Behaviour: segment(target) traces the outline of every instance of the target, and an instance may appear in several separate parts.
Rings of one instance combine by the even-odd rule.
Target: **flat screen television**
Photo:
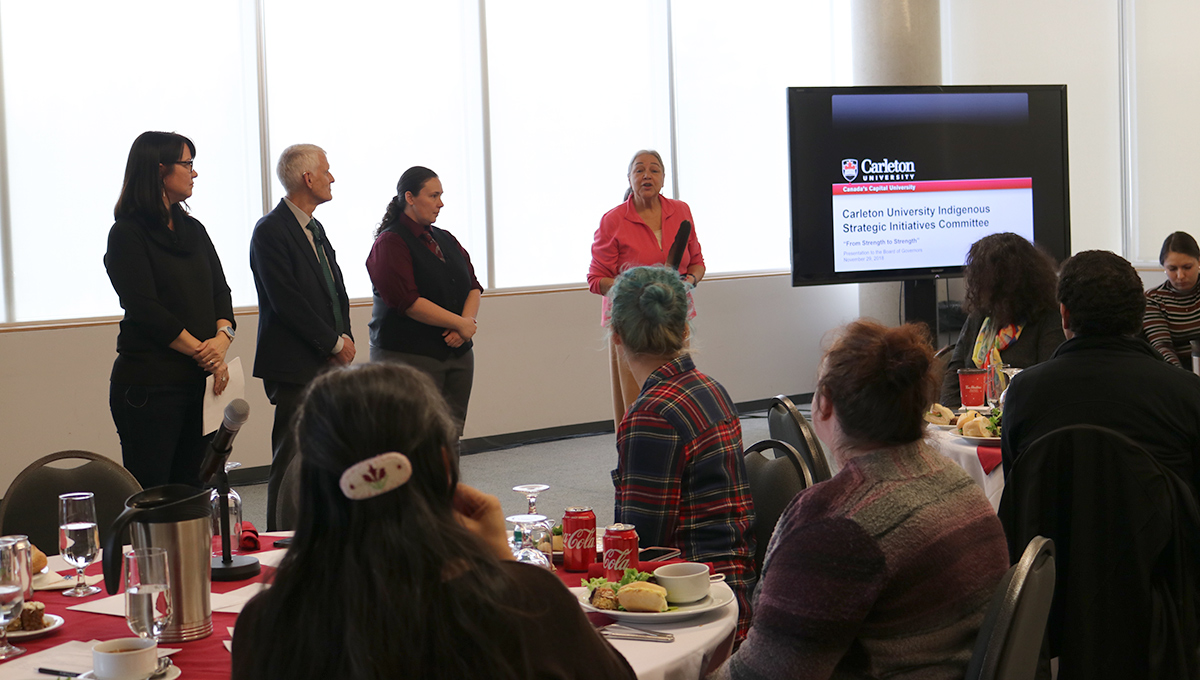
[[[1015,232],[1044,247],[1059,262],[1070,254],[1066,85],[1024,86],[788,87],[792,271],[793,286],[859,282],[913,280],[961,276],[966,252],[976,240],[994,232]]]

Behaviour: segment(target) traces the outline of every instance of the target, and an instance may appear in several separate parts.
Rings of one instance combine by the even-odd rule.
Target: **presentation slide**
[[[835,272],[923,268],[961,265],[971,245],[984,236],[999,232],[1014,232],[1032,241],[1034,237],[1032,177],[987,179],[874,182],[832,185],[834,265]]]

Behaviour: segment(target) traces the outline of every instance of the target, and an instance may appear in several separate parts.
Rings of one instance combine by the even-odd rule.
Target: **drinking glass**
[[[86,585],[83,570],[97,559],[100,548],[93,493],[87,492],[64,494],[59,496],[59,546],[62,557],[70,564],[76,567],[77,575],[77,583],[75,587],[64,592],[63,596],[74,597],[81,597],[93,595],[102,591],[99,587]]]
[[[528,504],[528,515],[540,514],[536,508],[536,500],[539,493],[550,489],[549,485],[543,484],[521,484],[513,487],[513,490],[526,496]],[[543,542],[549,542],[552,546],[553,536],[553,528],[554,522],[545,518],[541,524],[533,526],[531,530],[533,534],[534,546],[538,546]],[[517,548],[516,542],[512,541],[515,550]]]
[[[2,538],[0,542],[0,660],[11,658],[24,653],[25,649],[11,645],[7,638],[7,625],[19,617],[23,606],[25,588],[22,581],[25,568],[17,547],[17,541],[12,538]]]
[[[168,583],[168,562],[166,550],[162,548],[141,548],[124,554],[124,587],[126,595],[126,617],[130,630],[140,637],[158,640],[171,618],[171,601]]]
[[[240,554],[240,540],[243,517],[243,502],[240,495],[231,487],[228,494],[228,506],[230,541],[230,555]],[[221,524],[220,495],[218,490],[214,488],[211,492],[210,499],[212,510],[213,536],[219,538],[222,534]],[[212,552],[212,557],[223,557],[223,548],[219,540]],[[225,467],[226,474],[242,465],[238,462],[226,462]]]
[[[514,524],[519,528],[522,539],[520,547],[513,552],[516,561],[552,569],[552,563],[549,557],[537,548],[533,540],[533,528],[545,522],[547,518],[542,515],[530,514],[508,516],[506,520]]]

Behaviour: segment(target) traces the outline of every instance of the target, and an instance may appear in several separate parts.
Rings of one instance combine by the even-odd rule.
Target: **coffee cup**
[[[666,598],[669,603],[680,604],[698,601],[709,595],[710,583],[724,581],[724,574],[710,575],[709,569],[705,564],[685,562],[671,564],[660,567],[654,571],[655,581],[667,590]]]
[[[983,407],[986,403],[989,370],[980,368],[962,368],[957,371],[959,382],[961,403],[963,407]]]
[[[156,640],[140,638],[121,638],[98,643],[92,647],[93,675],[98,680],[141,680],[156,671],[158,651]]]

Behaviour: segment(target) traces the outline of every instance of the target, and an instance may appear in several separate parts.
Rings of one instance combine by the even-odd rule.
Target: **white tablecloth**
[[[675,641],[670,643],[649,642],[613,639],[611,643],[629,662],[640,680],[698,680],[712,655],[736,628],[738,608],[736,602],[716,610],[672,624],[666,623],[653,625],[653,630],[675,634]],[[641,624],[627,624],[636,627]]]
[[[928,439],[941,454],[952,460],[967,472],[971,477],[983,490],[994,510],[998,510],[1004,487],[1003,465],[998,465],[989,473],[984,473],[982,466],[979,462],[976,445],[949,431],[929,426],[927,430]]]

